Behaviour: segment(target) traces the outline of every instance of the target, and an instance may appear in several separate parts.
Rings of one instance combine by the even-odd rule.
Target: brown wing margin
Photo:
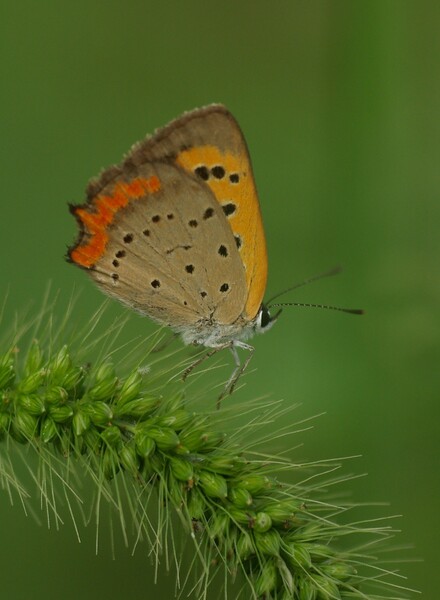
[[[112,166],[103,170],[100,175],[89,182],[86,192],[87,199],[91,200],[107,185],[124,173],[129,176],[135,174],[138,165],[154,161],[174,161],[177,155],[183,148],[173,143],[166,144],[172,134],[179,136],[179,130],[185,129],[185,139],[191,139],[191,131],[186,128],[191,122],[200,118],[204,119],[210,115],[222,117],[228,121],[233,129],[237,132],[240,143],[244,145],[247,152],[246,144],[237,122],[225,106],[221,104],[212,104],[204,107],[185,112],[179,117],[173,120],[163,127],[156,129],[153,134],[134,144],[121,163]],[[213,142],[211,130],[210,138],[204,143]],[[218,138],[222,132],[218,130]],[[194,142],[201,140],[197,138]]]

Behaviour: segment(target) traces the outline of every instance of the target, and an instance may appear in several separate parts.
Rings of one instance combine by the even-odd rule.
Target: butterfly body
[[[79,240],[68,250],[68,260],[87,271],[102,290],[130,307],[179,333],[186,344],[204,345],[215,350],[230,346],[239,365],[235,347],[251,349],[245,342],[255,333],[266,330],[272,321],[262,303],[267,277],[267,257],[263,225],[248,152],[244,138],[236,121],[223,105],[212,105],[185,114],[134,146],[121,164],[109,168],[89,184],[86,204],[70,207],[79,224]]]

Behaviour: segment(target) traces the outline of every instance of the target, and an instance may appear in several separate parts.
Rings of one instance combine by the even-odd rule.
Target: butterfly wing
[[[86,268],[103,291],[156,320],[177,329],[213,320],[219,323],[231,324],[243,313],[247,299],[245,272],[232,231],[221,208],[210,189],[205,184],[176,165],[165,161],[142,164],[112,172],[114,176],[102,185],[85,206],[71,207],[80,224],[80,236],[77,242],[69,251],[69,259],[79,266]]]
[[[250,159],[245,140],[238,124],[231,114],[224,106],[216,104],[186,113],[133,147],[123,165],[108,170],[90,186],[89,192],[93,197],[112,179],[124,170],[136,170],[142,165],[157,161],[164,161],[176,165],[191,174],[210,189],[217,202],[221,207],[232,231],[245,271],[247,294],[243,313],[243,317],[248,320],[254,319],[261,305],[266,286],[267,276],[267,255],[265,238],[262,220]],[[235,310],[227,317],[227,322],[232,322]]]

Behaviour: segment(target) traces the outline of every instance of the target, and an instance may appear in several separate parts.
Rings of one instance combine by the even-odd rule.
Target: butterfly
[[[86,270],[102,290],[133,309],[170,328],[182,337],[184,343],[204,346],[210,349],[206,357],[228,347],[232,351],[236,366],[224,390],[231,392],[252,356],[254,348],[245,341],[257,333],[267,331],[275,321],[263,303],[268,269],[265,235],[248,149],[238,123],[224,105],[214,104],[184,114],[134,146],[120,164],[107,169],[88,184],[86,204],[69,207],[79,225],[79,239],[68,249],[67,260]],[[240,347],[250,353],[242,365],[237,351]],[[199,359],[187,370],[186,375],[203,359]]]
[[[68,249],[67,260],[87,271],[102,290],[133,309],[170,328],[182,337],[184,343],[208,347],[209,351],[185,370],[184,379],[201,361],[228,347],[234,356],[235,368],[227,383],[223,394],[232,392],[239,378],[251,360],[255,348],[246,341],[256,333],[263,333],[273,325],[281,311],[271,316],[269,308],[286,305],[272,303],[275,298],[306,283],[339,272],[335,269],[289,288],[264,303],[268,266],[264,228],[247,145],[237,122],[224,105],[214,104],[184,114],[134,146],[120,164],[107,169],[88,184],[86,204],[69,206],[79,225],[79,239]],[[323,307],[360,315],[361,310],[302,303],[288,303],[288,305]],[[241,363],[237,349],[248,350],[248,357]]]

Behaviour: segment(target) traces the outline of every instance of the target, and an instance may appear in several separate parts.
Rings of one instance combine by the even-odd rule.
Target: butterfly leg
[[[217,408],[220,408],[221,400],[228,394],[232,394],[239,379],[248,366],[252,358],[254,351],[254,347],[243,342],[235,341],[229,345],[231,351],[233,355],[236,366],[217,402]],[[237,347],[248,351],[249,354],[242,364],[237,351]]]
[[[225,347],[226,346],[219,346],[214,348],[192,363],[187,367],[183,373],[182,378],[184,382],[188,376],[193,370],[207,359],[209,358]]]

